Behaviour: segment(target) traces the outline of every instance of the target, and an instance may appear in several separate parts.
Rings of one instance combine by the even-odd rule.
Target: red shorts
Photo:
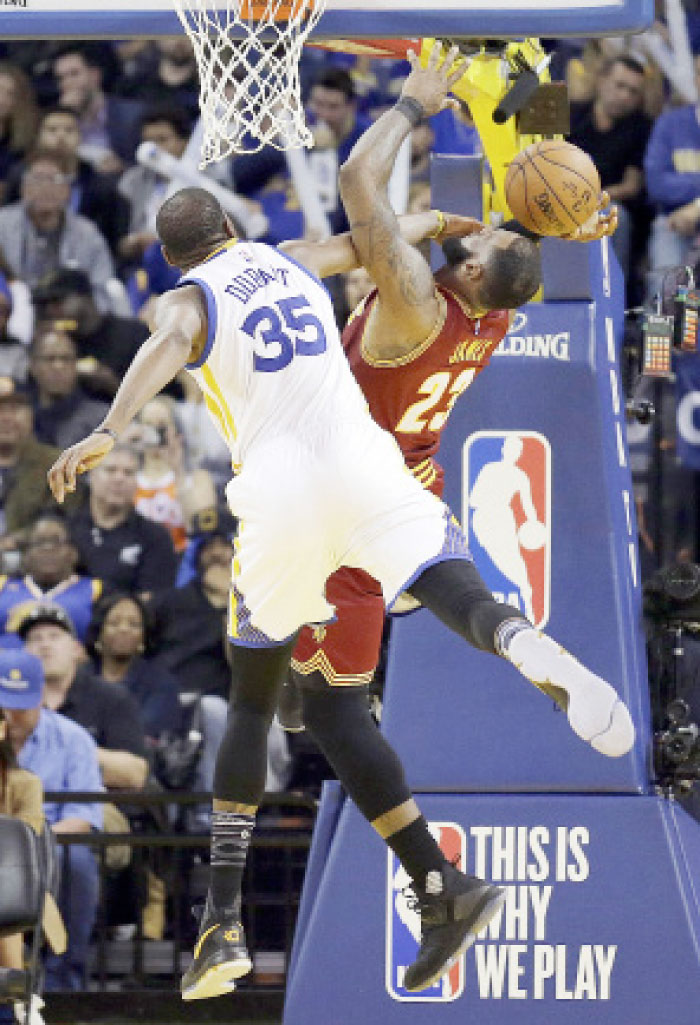
[[[369,684],[378,662],[385,615],[384,600],[380,584],[364,570],[342,567],[330,576],[326,584],[326,600],[336,608],[336,619],[326,624],[314,627],[306,626],[302,628],[292,656],[292,668],[305,677],[310,677],[312,673],[319,673],[329,686],[357,686]]]

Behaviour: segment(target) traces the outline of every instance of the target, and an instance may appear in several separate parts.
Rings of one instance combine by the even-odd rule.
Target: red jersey
[[[376,290],[370,293],[351,316],[342,334],[342,342],[352,370],[367,400],[372,417],[382,427],[394,435],[410,469],[423,486],[438,495],[443,494],[443,468],[432,459],[439,449],[441,432],[457,399],[485,367],[508,330],[509,314],[508,310],[496,310],[479,319],[471,318],[459,298],[445,288],[437,286],[441,302],[441,316],[432,334],[410,355],[389,360],[373,360],[365,351],[363,341],[367,320],[377,295]]]

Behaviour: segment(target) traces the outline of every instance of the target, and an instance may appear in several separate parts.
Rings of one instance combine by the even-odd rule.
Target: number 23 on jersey
[[[455,403],[464,390],[470,385],[476,374],[477,368],[472,367],[464,370],[456,377],[449,371],[436,372],[425,379],[418,389],[418,395],[424,396],[410,405],[401,418],[395,429],[398,433],[417,434],[425,430],[437,433],[443,428]],[[446,397],[447,401],[443,408],[437,409]]]

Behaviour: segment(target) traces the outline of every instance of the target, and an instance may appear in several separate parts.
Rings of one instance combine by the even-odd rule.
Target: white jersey
[[[182,277],[180,284],[196,283],[205,294],[208,316],[208,337],[200,360],[186,366],[201,388],[210,414],[231,451],[234,469],[240,470],[252,448],[281,434],[313,440],[331,424],[369,418],[366,402],[352,374],[343,351],[329,295],[317,277],[279,250],[261,243],[231,240]]]
[[[209,334],[200,361],[188,367],[203,391],[207,406],[231,451],[236,475],[226,488],[228,504],[238,521],[229,610],[229,634],[234,643],[250,646],[286,643],[304,623],[326,622],[335,613],[325,596],[325,581],[341,564],[361,568],[379,580],[389,603],[425,565],[444,558],[469,557],[464,539],[441,502],[422,487],[407,469],[396,441],[373,421],[344,354],[328,293],[316,278],[283,253],[262,243],[230,242],[184,276],[182,283],[197,283],[207,300]]]

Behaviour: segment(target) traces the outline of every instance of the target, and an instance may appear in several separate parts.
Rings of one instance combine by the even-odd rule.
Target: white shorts
[[[448,558],[471,559],[463,533],[444,503],[423,489],[407,469],[395,440],[369,420],[357,423],[336,424],[326,436],[311,443],[285,435],[260,444],[246,461],[243,470],[227,487],[228,504],[239,521],[229,614],[229,632],[232,642],[248,646],[273,646],[288,640],[304,625],[330,621],[335,609],[325,600],[325,581],[341,565],[361,568],[380,581],[387,606],[430,564]]]

